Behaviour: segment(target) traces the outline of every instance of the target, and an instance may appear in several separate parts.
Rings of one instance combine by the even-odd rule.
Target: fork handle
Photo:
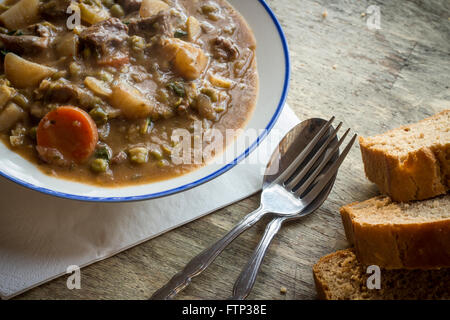
[[[246,298],[251,291],[253,287],[255,282],[261,265],[265,255],[275,235],[278,233],[285,218],[282,217],[273,219],[267,226],[264,234],[260,242],[253,253],[251,257],[239,276],[235,283],[233,290],[233,296],[229,299],[234,300],[242,300]]]
[[[260,208],[249,214],[234,227],[231,231],[209,248],[205,250],[191,260],[182,271],[178,273],[164,286],[152,295],[151,300],[165,300],[173,298],[177,294],[189,285],[193,277],[197,276],[206,269],[225,248],[235,239],[241,234],[252,226],[264,216],[267,212],[263,206],[260,206]]]

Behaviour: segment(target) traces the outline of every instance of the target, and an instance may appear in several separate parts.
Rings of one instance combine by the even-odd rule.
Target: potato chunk
[[[186,23],[187,27],[189,41],[194,42],[199,38],[202,32],[201,26],[199,21],[193,16],[190,16],[187,21]]]
[[[149,116],[153,110],[151,104],[137,89],[130,85],[124,82],[122,82],[112,87],[112,93],[110,97],[110,102],[113,107],[121,110],[123,115],[127,118],[135,119],[140,118],[144,118]]]
[[[81,15],[81,19],[89,24],[95,24],[105,20],[109,19],[110,17],[109,11],[103,8],[95,6],[96,5],[88,5],[80,2],[79,7]]]
[[[7,79],[11,81],[14,86],[20,88],[33,87],[38,86],[41,81],[45,78],[50,76],[54,74],[57,70],[43,65],[31,62],[20,57],[12,53],[8,53],[5,57],[4,66],[5,72]]]
[[[22,108],[21,108],[17,105],[16,104],[11,102],[6,107],[0,114],[0,132],[7,130],[14,126],[17,122],[25,116],[25,113]]]
[[[0,87],[0,111],[5,106],[7,102],[9,102],[12,97],[14,93],[14,89],[5,84],[1,84]]]
[[[0,20],[8,29],[12,30],[16,30],[27,26],[34,23],[38,22],[40,18],[39,11],[40,0],[21,0],[14,5],[6,11],[0,15]]]
[[[59,40],[56,45],[56,50],[61,56],[70,57],[76,56],[78,52],[78,37],[73,33],[67,33],[67,34],[58,39]]]
[[[101,97],[107,97],[111,96],[112,92],[111,90],[106,83],[93,77],[86,77],[84,81],[85,86],[91,90],[95,94]]]
[[[170,8],[170,6],[166,3],[160,0],[143,0],[141,5],[140,12],[140,17],[145,18],[153,16],[164,10],[166,10]]]
[[[213,85],[217,87],[228,89],[232,87],[233,83],[232,80],[225,78],[222,77],[214,74],[210,74],[209,76],[209,80],[211,83]]]
[[[202,49],[195,45],[178,39],[167,39],[164,44],[165,47],[168,52],[168,56],[174,57],[173,62],[174,68],[181,76],[187,80],[194,80],[200,77],[200,76],[206,68],[208,63],[208,58]]]

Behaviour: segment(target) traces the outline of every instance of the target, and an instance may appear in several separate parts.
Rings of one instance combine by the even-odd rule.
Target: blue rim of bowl
[[[34,185],[7,175],[0,170],[0,175],[11,181],[29,189],[53,196],[61,198],[86,202],[106,202],[110,203],[117,202],[128,202],[148,200],[164,197],[188,190],[208,182],[230,170],[249,155],[253,151],[254,151],[267,136],[277,121],[282,111],[286,101],[289,87],[290,75],[290,60],[288,46],[285,34],[279,22],[274,13],[265,0],[257,0],[264,8],[272,19],[279,33],[284,51],[286,70],[283,91],[281,98],[274,115],[263,132],[251,146],[246,151],[231,162],[220,169],[209,175],[191,183],[175,188],[161,192],[138,196],[124,197],[89,197],[63,193],[52,190],[46,188],[38,187]]]

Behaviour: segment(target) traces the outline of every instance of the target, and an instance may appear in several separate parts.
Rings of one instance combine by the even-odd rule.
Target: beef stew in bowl
[[[58,177],[105,186],[119,186],[144,183],[171,178],[191,171],[202,164],[173,163],[171,155],[178,142],[172,139],[174,130],[183,129],[193,132],[200,125],[202,131],[213,128],[223,131],[243,127],[250,116],[256,103],[258,84],[254,36],[244,20],[225,0],[206,1],[178,0],[67,1],[57,0],[4,1],[0,18],[0,38],[3,60],[3,74],[0,78],[0,135],[6,146],[35,163],[43,171]]]

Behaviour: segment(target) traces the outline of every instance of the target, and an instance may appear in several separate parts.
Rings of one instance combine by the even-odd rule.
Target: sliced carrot
[[[49,112],[40,122],[37,131],[37,146],[45,148],[52,148],[58,150],[66,159],[81,163],[87,160],[93,153],[96,147],[98,140],[98,131],[95,123],[88,113],[79,108],[71,106],[63,106]]]
[[[129,62],[130,61],[128,56],[120,55],[116,55],[118,56],[107,57],[100,60],[98,60],[98,64],[102,66],[109,66],[117,68],[125,64],[128,64]]]

